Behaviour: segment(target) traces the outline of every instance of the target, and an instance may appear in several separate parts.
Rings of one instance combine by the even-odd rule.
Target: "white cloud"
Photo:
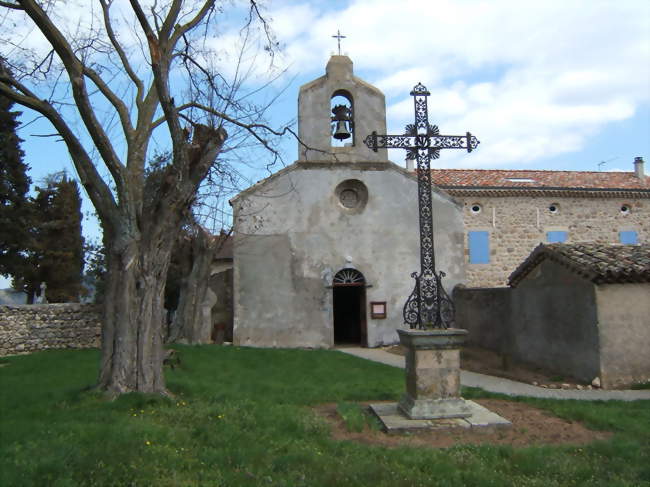
[[[336,40],[332,38],[339,28],[344,36],[341,49],[353,59],[356,74],[379,87],[387,96],[388,130],[398,134],[413,118],[413,103],[408,91],[419,81],[430,89],[429,118],[445,133],[474,132],[481,140],[481,147],[469,160],[458,152],[446,155],[443,163],[491,167],[507,164],[523,164],[554,155],[582,150],[589,138],[602,132],[610,123],[625,120],[642,111],[647,112],[650,101],[650,2],[636,1],[587,0],[530,2],[515,0],[353,0],[346,2],[317,1],[301,2],[283,0],[268,5],[273,28],[286,49],[278,62],[291,66],[292,73],[314,77],[322,75],[328,56],[336,50]],[[217,24],[220,30],[206,40],[227,77],[232,77],[241,37],[235,14]],[[42,36],[19,21],[21,13],[9,12],[2,25],[11,27],[0,35],[0,51],[12,60],[12,43],[44,53],[48,47]],[[75,33],[77,24],[88,25],[95,4],[77,0],[55,14],[65,16],[68,32]],[[141,61],[144,56],[132,34],[133,16],[120,16],[120,10],[127,0],[118,0],[116,6],[120,37],[131,47],[129,57]],[[245,54],[245,69],[250,71],[251,84],[268,79],[269,65],[265,55],[253,50]],[[244,2],[234,3],[244,9]],[[395,161],[404,157],[396,153]]]
[[[308,29],[285,23],[276,24],[279,37],[289,36],[287,55],[297,72],[320,74],[328,56],[337,44],[331,37],[339,28],[347,38],[342,41],[342,48],[355,62],[355,72],[382,89],[387,96],[389,129],[401,132],[412,119],[412,99],[407,95],[414,84],[422,81],[432,93],[429,102],[430,120],[440,126],[442,133],[464,133],[465,129],[480,135],[482,149],[471,156],[471,165],[493,167],[510,163],[526,163],[545,157],[581,150],[588,138],[603,130],[608,123],[628,119],[650,103],[650,3],[641,1],[615,2],[604,0],[524,2],[512,0],[473,1],[443,0],[430,1],[355,0],[342,9],[318,12],[310,3],[296,8],[311,20]],[[445,157],[445,162],[457,161],[462,164],[467,159],[455,154]]]

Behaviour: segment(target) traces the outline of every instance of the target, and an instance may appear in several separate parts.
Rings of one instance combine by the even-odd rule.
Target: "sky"
[[[286,55],[301,83],[322,75],[329,55],[336,51],[336,39],[331,38],[339,29],[344,36],[341,50],[354,61],[355,74],[381,89],[386,96],[389,133],[402,133],[405,125],[413,120],[413,106],[409,91],[420,81],[430,90],[429,105],[430,123],[439,125],[442,133],[460,134],[470,131],[482,141],[478,151],[469,155],[460,151],[442,155],[435,165],[447,168],[506,168],[595,171],[600,169],[632,171],[634,156],[650,157],[650,2],[633,0],[613,1],[435,1],[404,1],[361,0],[348,2],[277,2],[273,17],[278,38],[286,43]],[[392,153],[393,162],[403,163],[403,154]],[[297,86],[286,95],[295,99]]]
[[[324,74],[328,58],[337,51],[336,31],[345,36],[341,41],[341,52],[353,59],[355,75],[378,87],[386,96],[388,133],[399,134],[413,119],[412,87],[421,81],[429,90],[429,122],[439,126],[441,134],[462,134],[469,131],[481,141],[479,148],[470,154],[462,151],[444,151],[432,166],[443,168],[571,170],[584,171],[632,171],[634,157],[641,156],[647,161],[646,172],[650,172],[650,2],[643,0],[532,1],[510,0],[409,0],[281,1],[260,2],[282,48],[274,60],[276,67],[287,71],[267,91],[279,97],[270,114],[270,123],[276,127],[296,119],[299,86]],[[20,133],[33,180],[62,169],[75,174],[64,145],[51,138],[36,137],[52,130],[26,113]],[[285,164],[290,164],[297,158],[297,143],[289,137],[280,144]],[[266,62],[256,62],[249,85],[263,81],[268,71]],[[268,175],[262,163],[256,168],[245,168],[245,178],[252,183]],[[98,226],[89,219],[84,232],[92,238],[98,234]],[[392,151],[388,156],[396,163],[404,165],[404,152]],[[221,45],[235,37],[236,30],[225,27]]]

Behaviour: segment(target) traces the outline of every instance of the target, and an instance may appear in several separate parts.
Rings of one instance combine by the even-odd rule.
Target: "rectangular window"
[[[489,231],[468,231],[469,262],[473,264],[484,264],[489,263]]]
[[[620,231],[619,234],[619,240],[621,244],[632,245],[634,245],[638,243],[637,231]]]
[[[547,243],[562,243],[566,241],[568,237],[568,232],[566,231],[548,231],[546,235],[547,237]]]

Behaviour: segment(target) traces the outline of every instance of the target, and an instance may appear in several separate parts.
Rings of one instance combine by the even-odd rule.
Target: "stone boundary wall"
[[[41,350],[69,348],[99,348],[101,341],[101,309],[98,305],[71,303],[63,304],[17,305],[0,305],[0,356],[28,353]]]
[[[465,288],[457,285],[453,292],[456,314],[456,327],[469,331],[467,341],[468,345],[479,346],[499,353],[510,352],[506,348],[510,343],[508,339],[509,335],[511,315],[511,299],[512,289],[504,287],[500,288]]]

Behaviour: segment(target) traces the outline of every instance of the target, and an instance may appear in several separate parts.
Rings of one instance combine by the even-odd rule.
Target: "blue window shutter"
[[[489,263],[489,231],[470,231],[468,234],[469,258],[469,262],[475,264],[482,264]]]
[[[568,237],[568,232],[564,231],[550,231],[548,232],[547,233],[547,242],[550,243],[562,243],[566,241]]]
[[[637,232],[635,231],[620,231],[619,234],[619,240],[621,244],[633,245],[638,243]]]

